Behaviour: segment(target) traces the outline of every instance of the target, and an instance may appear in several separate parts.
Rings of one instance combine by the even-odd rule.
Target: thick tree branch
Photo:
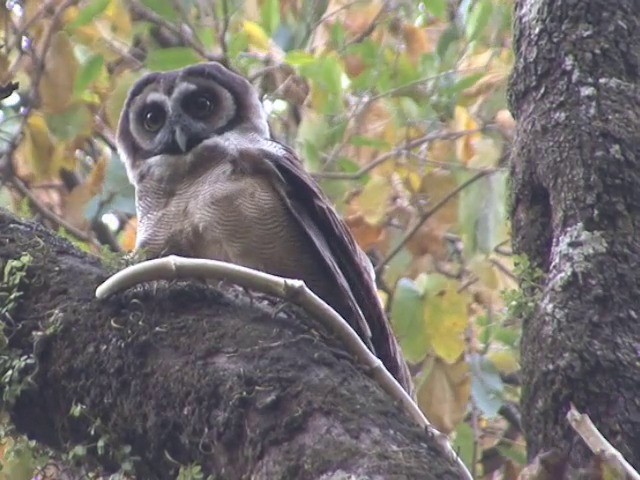
[[[89,447],[88,459],[107,469],[116,469],[129,455],[139,479],[174,478],[181,465],[199,464],[205,473],[230,478],[332,478],[337,475],[458,479],[462,474],[442,452],[434,438],[418,428],[362,370],[324,328],[294,307],[273,308],[278,303],[267,297],[232,288],[219,291],[197,284],[159,284],[134,290],[102,302],[93,299],[95,288],[109,275],[100,264],[41,227],[18,221],[0,210],[0,259],[2,266],[26,252],[33,258],[25,280],[19,284],[22,295],[5,328],[10,341],[4,355],[35,355],[36,370],[24,372],[29,386],[9,408],[17,429],[54,448],[67,451],[77,444],[92,445],[100,438],[108,438],[106,454],[100,455]],[[74,405],[81,416],[68,415]]]

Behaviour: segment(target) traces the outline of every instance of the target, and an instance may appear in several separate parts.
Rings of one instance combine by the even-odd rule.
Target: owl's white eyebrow
[[[183,82],[178,85],[177,86],[171,96],[171,98],[179,98],[183,95],[187,93],[191,92],[197,89],[199,87],[198,86],[192,83],[188,82]]]
[[[169,105],[169,99],[166,95],[156,92],[150,92],[147,97],[147,101],[152,102],[154,102],[167,106]]]

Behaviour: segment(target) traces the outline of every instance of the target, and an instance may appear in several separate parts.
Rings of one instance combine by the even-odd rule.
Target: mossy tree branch
[[[417,427],[362,370],[324,328],[297,309],[260,295],[232,288],[214,289],[194,282],[140,287],[102,302],[93,299],[95,289],[109,274],[96,259],[88,256],[41,227],[20,221],[0,210],[0,261],[3,265],[27,251],[33,259],[21,286],[22,296],[4,327],[9,340],[5,355],[34,355],[34,368],[24,372],[25,389],[8,408],[18,430],[59,451],[69,451],[78,445],[87,445],[87,463],[115,471],[125,462],[131,462],[139,479],[174,478],[181,466],[198,464],[206,475],[230,478],[333,478],[343,475],[452,479],[461,478],[454,463],[443,455],[435,440]],[[93,448],[101,438],[103,449]]]

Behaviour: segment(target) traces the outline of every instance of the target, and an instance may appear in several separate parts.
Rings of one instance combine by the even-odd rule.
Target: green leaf
[[[163,71],[179,69],[199,62],[201,59],[192,49],[184,47],[174,47],[150,51],[148,55],[146,61],[147,68],[156,71]]]
[[[469,41],[475,40],[484,30],[487,26],[492,13],[493,7],[490,0],[479,0],[472,8],[468,16],[465,28],[467,37]]]
[[[316,57],[309,53],[299,50],[292,50],[286,54],[285,58],[285,62],[294,67],[308,65],[312,64],[316,61]]]
[[[265,0],[262,6],[261,12],[262,24],[268,34],[271,36],[275,33],[280,23],[280,2],[277,0]]]
[[[460,92],[475,85],[480,79],[484,77],[485,73],[479,73],[475,74],[472,74],[464,77],[457,81],[452,88],[452,92],[455,93]]]
[[[79,13],[75,20],[68,25],[68,28],[73,29],[78,27],[83,26],[91,22],[99,15],[105,11],[109,4],[111,0],[93,0],[87,4],[87,5],[80,9]]]
[[[370,147],[378,149],[387,149],[391,146],[386,141],[379,138],[368,137],[364,136],[355,135],[349,139],[349,143],[354,146],[359,147]]]
[[[479,409],[488,417],[495,417],[503,403],[503,399],[504,385],[498,372],[494,365],[486,357],[475,354],[471,354],[469,362],[472,374],[472,398]]]
[[[460,39],[460,32],[456,26],[452,24],[442,33],[438,41],[438,44],[436,49],[436,53],[441,62],[441,63],[445,63],[449,51],[455,46],[455,42]]]
[[[435,17],[441,20],[447,20],[447,0],[423,0],[423,4],[426,11]]]
[[[454,451],[456,451],[467,467],[471,470],[472,462],[474,457],[475,437],[472,427],[467,423],[461,422],[456,429],[456,432],[453,443]]]
[[[506,210],[506,174],[496,173],[478,180],[461,192],[459,204],[459,213],[461,232],[464,240],[465,252],[469,256],[477,252],[490,253],[506,234],[505,230]],[[474,161],[474,166],[495,164],[493,157],[496,153],[490,153],[488,148],[485,156]],[[480,144],[478,157],[482,155],[481,145]]]
[[[103,69],[104,65],[104,57],[99,54],[90,57],[81,67],[75,80],[74,91],[77,94],[84,92],[99,76]]]
[[[409,362],[416,363],[423,359],[429,349],[430,344],[422,318],[423,301],[424,301],[422,294],[413,281],[408,278],[401,278],[396,285],[391,308],[391,318],[395,333],[400,342],[404,356]]]
[[[159,15],[166,19],[171,21],[175,21],[178,14],[172,3],[172,0],[141,0],[141,3]]]
[[[65,141],[72,140],[81,135],[87,135],[91,132],[92,124],[92,116],[89,110],[85,104],[80,103],[72,106],[60,114],[55,114],[49,115],[46,119],[47,125],[52,134],[58,139]]]

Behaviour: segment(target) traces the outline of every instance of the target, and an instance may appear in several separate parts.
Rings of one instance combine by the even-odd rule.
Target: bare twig
[[[384,153],[376,158],[356,172],[352,173],[336,172],[315,172],[312,174],[315,178],[322,179],[357,180],[364,176],[372,170],[386,161],[399,155],[403,152],[409,150],[416,148],[430,142],[437,140],[452,140],[475,133],[481,132],[483,129],[471,129],[473,130],[456,131],[452,132],[444,131],[438,131],[410,141],[394,150]]]
[[[128,267],[112,276],[96,289],[96,298],[103,299],[117,292],[143,282],[184,278],[212,278],[218,280],[229,280],[243,287],[258,290],[296,303],[332,330],[355,356],[367,369],[387,394],[400,404],[404,410],[417,424],[430,432],[447,455],[457,463],[465,479],[471,480],[472,478],[463,462],[454,451],[446,436],[434,428],[426,418],[415,402],[383,365],[380,359],[371,352],[345,320],[332,308],[316,295],[300,280],[283,278],[229,263],[212,260],[186,258],[175,256],[167,257],[147,261]]]
[[[33,194],[30,190],[20,179],[14,176],[8,180],[14,188],[30,201],[31,205],[44,217],[69,233],[78,239],[85,242],[94,243],[93,238],[87,233],[82,231],[70,224],[65,220],[57,215],[42,204]]]
[[[584,441],[594,454],[601,456],[609,463],[620,468],[626,474],[627,478],[634,480],[640,480],[640,475],[618,450],[615,449],[596,427],[588,415],[580,413],[572,403],[566,417],[573,428]]]
[[[491,170],[481,171],[476,174],[453,190],[429,210],[422,215],[419,220],[409,231],[398,244],[375,268],[377,274],[380,274],[389,261],[397,255],[411,238],[415,235],[424,223],[454,197],[469,186],[481,178],[482,178],[497,171],[491,168]]]
[[[219,61],[223,60],[220,55],[216,55],[206,52],[206,51],[201,44],[194,40],[192,36],[188,35],[177,26],[174,24],[168,21],[136,0],[131,0],[131,5],[135,12],[141,16],[145,20],[158,26],[166,29],[179,37],[182,42],[187,46],[191,48],[199,55],[203,58],[210,61]]]

